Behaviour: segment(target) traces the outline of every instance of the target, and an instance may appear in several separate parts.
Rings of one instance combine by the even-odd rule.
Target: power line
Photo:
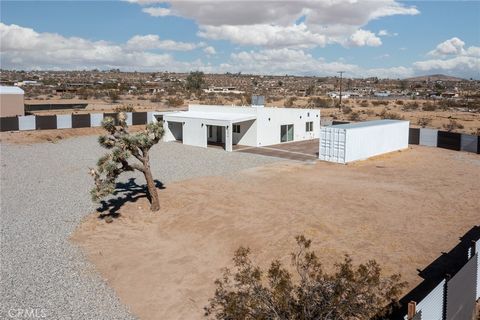
[[[341,74],[340,75],[340,81],[339,98],[339,109],[341,109],[342,97],[342,76],[344,72],[345,74],[345,71],[338,71],[337,73]]]

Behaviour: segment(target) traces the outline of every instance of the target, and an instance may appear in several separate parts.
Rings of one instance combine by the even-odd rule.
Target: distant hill
[[[440,74],[436,74],[432,75],[429,75],[414,77],[404,79],[407,81],[419,81],[417,82],[426,81],[451,81],[455,82],[459,81],[463,81],[466,79]]]

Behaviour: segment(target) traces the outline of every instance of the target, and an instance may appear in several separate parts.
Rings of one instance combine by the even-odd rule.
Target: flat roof
[[[334,125],[332,127],[343,129],[351,129],[369,127],[374,126],[387,125],[397,123],[405,122],[409,122],[410,121],[400,120],[385,119],[383,120],[376,120],[353,123],[346,124]]]
[[[256,114],[235,113],[223,112],[222,113],[218,112],[211,112],[189,111],[183,112],[176,112],[163,115],[166,117],[187,118],[192,119],[217,120],[215,121],[241,122],[244,121],[253,120],[257,118]]]
[[[0,86],[0,94],[24,94],[24,92],[21,88],[14,86]]]

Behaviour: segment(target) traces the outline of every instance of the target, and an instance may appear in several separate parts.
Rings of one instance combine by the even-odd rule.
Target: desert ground
[[[382,265],[384,274],[399,273],[409,283],[407,291],[413,288],[422,280],[417,274],[417,269],[422,269],[444,252],[455,246],[461,236],[480,221],[480,159],[478,155],[441,149],[415,146],[401,152],[397,152],[349,165],[339,165],[322,162],[306,163],[287,161],[267,164],[241,170],[226,176],[199,177],[165,184],[166,188],[159,191],[162,211],[153,214],[148,211],[148,203],[143,197],[126,203],[117,212],[121,215],[111,224],[104,223],[95,212],[87,216],[72,236],[72,241],[80,246],[97,270],[134,314],[141,319],[200,319],[208,299],[214,294],[214,280],[220,276],[222,267],[230,266],[234,250],[243,245],[251,248],[254,260],[265,267],[276,257],[288,266],[295,235],[302,234],[313,240],[312,246],[329,270],[348,253],[358,264],[374,258]]]

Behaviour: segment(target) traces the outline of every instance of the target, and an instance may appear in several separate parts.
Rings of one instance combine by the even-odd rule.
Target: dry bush
[[[364,108],[369,107],[370,104],[369,103],[367,100],[362,100],[360,104],[361,105],[359,106]]]
[[[359,112],[355,111],[350,114],[348,119],[351,121],[357,121],[361,120],[361,117]]]
[[[430,123],[431,123],[432,119],[426,117],[422,117],[417,120],[417,124],[421,126],[423,128],[427,127]]]
[[[403,111],[409,111],[416,110],[420,107],[419,106],[418,102],[414,101],[415,102],[409,102],[405,104],[404,105],[402,108]]]
[[[393,112],[389,112],[385,109],[383,109],[381,113],[378,115],[383,119],[401,120],[405,119],[404,118],[404,117],[397,113]]]
[[[312,97],[314,98],[308,98],[308,107],[313,108],[330,108],[334,107],[334,103],[333,99],[329,98]]]
[[[430,102],[424,102],[423,105],[422,110],[425,111],[434,111],[438,108],[437,107],[434,103]]]
[[[176,97],[169,97],[166,102],[167,106],[174,107],[178,107],[183,105],[184,104],[184,100],[180,98]]]
[[[129,104],[125,105],[121,105],[114,108],[114,112],[118,113],[121,112],[135,112],[135,108],[134,108],[133,104]]]
[[[211,319],[235,319],[239,320],[256,319],[327,319],[364,320],[376,317],[388,317],[393,306],[398,305],[398,300],[407,283],[401,281],[401,276],[396,274],[385,277],[378,263],[374,259],[355,267],[350,257],[346,256],[342,262],[335,265],[335,271],[331,273],[326,272],[316,254],[310,249],[311,241],[302,236],[296,236],[297,248],[291,255],[292,274],[279,260],[272,261],[268,270],[263,270],[250,259],[250,249],[241,247],[236,251],[233,260],[235,269],[224,268],[221,277],[215,281],[216,291],[205,308],[205,315]]]
[[[344,106],[342,107],[342,111],[344,114],[348,114],[352,112],[352,108],[348,106]]]
[[[150,98],[150,101],[154,103],[157,103],[162,101],[162,95],[158,93],[156,94]]]
[[[395,103],[398,105],[404,105],[404,101],[402,100],[397,100]]]
[[[373,100],[375,101],[371,101],[371,102],[373,106],[377,106],[384,105],[384,106],[388,105],[388,101],[380,100]]]
[[[295,104],[294,103],[297,99],[297,97],[293,96],[294,97],[289,97],[289,98],[285,100],[284,105],[286,107],[291,107]]]
[[[450,119],[448,123],[444,124],[443,123],[443,128],[449,132],[455,131],[455,130],[459,129],[463,129],[464,127],[462,124],[457,122],[456,120]]]
[[[367,108],[366,113],[368,116],[373,116],[375,114],[374,110],[370,109],[368,109]]]

